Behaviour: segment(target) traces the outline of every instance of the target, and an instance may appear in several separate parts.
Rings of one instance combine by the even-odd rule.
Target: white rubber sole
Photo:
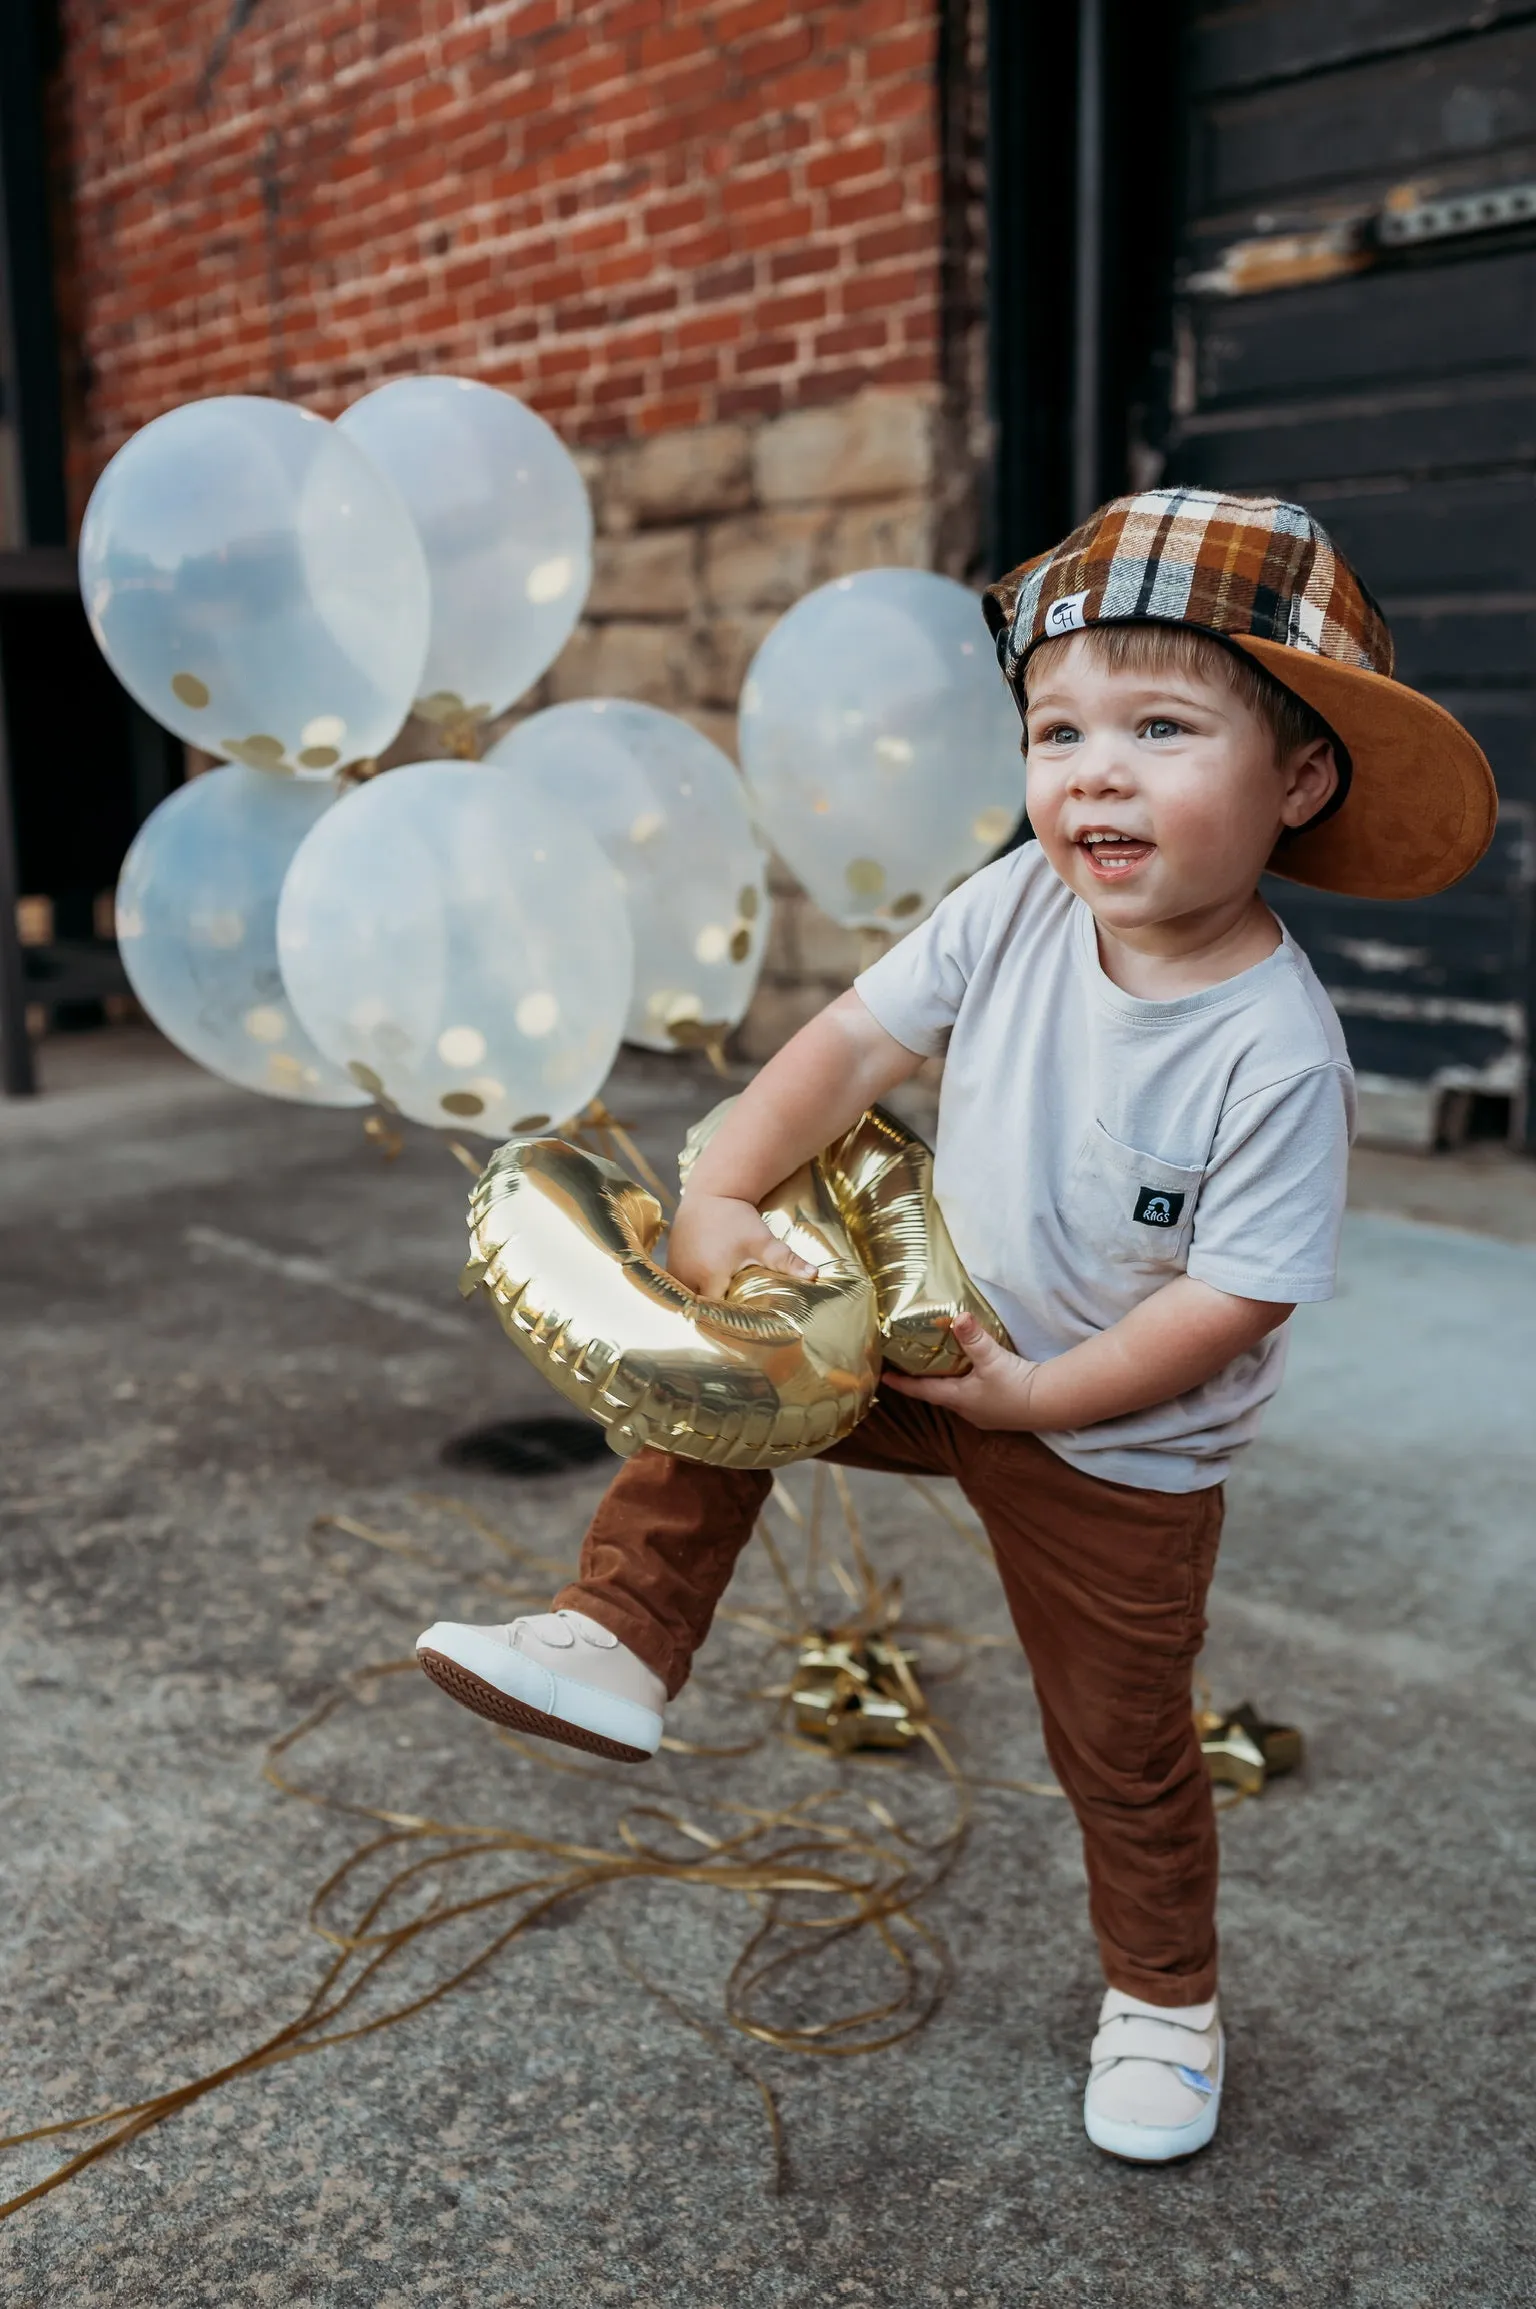
[[[1085,2093],[1083,2114],[1086,2134],[1095,2147],[1124,2160],[1153,2163],[1169,2162],[1193,2155],[1208,2145],[1217,2130],[1224,2077],[1225,2035],[1218,2027],[1218,2058],[1215,2088],[1195,2117],[1180,2127],[1151,2127],[1097,2116],[1090,2104],[1091,2082]]]
[[[622,1760],[645,1760],[657,1752],[663,1732],[663,1717],[637,1703],[552,1672],[482,1629],[459,1624],[437,1622],[417,1640],[417,1662],[451,1697],[490,1720]]]

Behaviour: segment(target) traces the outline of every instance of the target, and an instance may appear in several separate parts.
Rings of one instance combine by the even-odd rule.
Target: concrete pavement
[[[0,2303],[490,2308],[869,2309],[1306,2305],[1306,2309],[1498,2309],[1533,2300],[1528,2051],[1536,1704],[1531,1683],[1536,1186],[1529,1168],[1371,1158],[1338,1301],[1298,1316],[1289,1383],[1232,1494],[1205,1672],[1218,1698],[1251,1698],[1307,1731],[1308,1770],[1225,1819],[1223,1919],[1232,2076],[1218,2144],[1189,2168],[1137,2172],[1089,2149],[1076,2114],[1097,1992],[1073,1827],[1061,1804],[989,1790],[958,1870],[923,1913],[952,1948],[955,1983],[932,2025],[905,2047],[863,2059],[814,2061],[731,2040],[780,2098],[789,2184],[775,2197],[761,2100],[706,2028],[753,1918],[738,1900],[643,1883],[560,1908],[470,1986],[397,2029],[237,2083],[164,2124],[0,2229]],[[508,1569],[448,1495],[533,1550],[568,1556],[605,1469],[517,1483],[442,1468],[444,1441],[492,1417],[556,1408],[481,1311],[456,1301],[464,1182],[441,1148],[417,1135],[392,1167],[363,1145],[357,1118],[268,1105],[208,1082],[144,1037],[51,1045],[56,1091],[0,1114],[0,1259],[5,1307],[4,1616],[0,1623],[6,2130],[159,2091],[240,2051],[303,2004],[326,1953],[307,1926],[308,1897],[364,1829],[276,1794],[259,1776],[264,1746],[357,1664],[399,1655],[432,1616],[493,1616],[469,1575]],[[619,1793],[536,1768],[411,1676],[321,1732],[304,1769],[352,1799],[613,1845]],[[842,1782],[929,1836],[948,1818],[948,1791],[928,1757],[840,1765],[777,1742],[740,1764],[672,1756],[634,1777],[634,1792],[717,1822],[720,1802],[778,1805]],[[857,1492],[882,1570],[903,1575],[910,1615],[1003,1633],[995,1580],[902,1489],[867,1478]],[[1044,1777],[1034,1710],[1016,1653],[983,1648],[935,1696],[978,1774]],[[676,1721],[689,1739],[721,1742],[765,1711],[730,1694],[762,1673],[756,1637],[724,1626]],[[614,1096],[660,1161],[715,1086],[663,1062],[631,1065]],[[859,1950],[786,2018],[844,2008],[880,1987]],[[732,1601],[771,1616],[778,1591],[758,1550]],[[314,1521],[340,1514],[437,1558],[444,1571]],[[0,2195],[45,2174],[57,2152],[49,2143],[4,2159]]]

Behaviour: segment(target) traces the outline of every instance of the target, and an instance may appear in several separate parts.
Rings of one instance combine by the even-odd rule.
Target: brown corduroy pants
[[[1029,1434],[984,1431],[928,1403],[890,1393],[827,1459],[848,1467],[955,1478],[989,1535],[1012,1616],[1032,1672],[1050,1762],[1080,1822],[1093,1921],[1108,1984],[1156,2004],[1200,2003],[1215,1992],[1217,1844],[1210,1788],[1192,1717],[1192,1677],[1223,1517],[1221,1488],[1177,1495],[1114,1484],[1075,1470]],[[600,1505],[583,1546],[579,1575],[555,1600],[604,1624],[676,1692],[684,1682],[771,1485],[767,1473],[708,1467],[647,1449],[626,1463]]]

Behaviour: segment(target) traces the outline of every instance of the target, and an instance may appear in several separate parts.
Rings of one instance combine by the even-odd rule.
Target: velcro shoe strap
[[[1092,2065],[1111,2059],[1143,2059],[1210,2072],[1215,2060],[1214,2029],[1211,2034],[1197,2033],[1170,2021],[1164,2022],[1133,2014],[1120,2014],[1107,2021],[1096,2034],[1089,2051]]]

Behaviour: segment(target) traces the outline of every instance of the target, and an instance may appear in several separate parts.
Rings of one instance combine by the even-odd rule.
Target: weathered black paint
[[[1479,159],[1536,137],[1536,44],[1531,40],[1530,11],[1503,27],[1474,28],[1483,11],[1470,4],[1459,11],[1466,33],[1234,91],[1209,87],[1199,100],[1193,121],[1199,154],[1199,205],[1203,213],[1336,194],[1347,185],[1396,182],[1423,166],[1474,155]],[[1290,9],[1265,10],[1279,29]]]
[[[1531,18],[1530,0],[1485,0],[1473,7],[1465,0],[1290,0],[1282,4],[1215,7],[1199,10],[1191,34],[1191,82],[1196,95],[1239,90],[1250,85],[1282,81],[1338,67],[1356,67],[1369,58],[1425,47],[1436,40],[1459,41],[1477,27],[1491,28]]]
[[[1355,1062],[1365,1072],[1423,1085],[1464,1070],[1506,1089],[1519,1075],[1533,1002],[1531,829],[1536,808],[1536,236],[1528,225],[1375,255],[1368,269],[1309,285],[1232,298],[1192,289],[1179,311],[1181,403],[1167,434],[1167,478],[1294,495],[1314,507],[1381,599],[1399,640],[1399,674],[1442,700],[1479,738],[1494,765],[1506,809],[1493,853],[1460,888],[1419,906],[1369,905],[1273,884],[1273,900],[1338,997]],[[1424,194],[1536,180],[1536,7],[1475,0],[1270,0],[1270,5],[1192,8],[1186,15],[1181,273],[1197,281],[1232,243],[1358,221],[1369,246],[1369,218],[1404,184]]]
[[[1058,540],[1072,524],[1074,341],[1079,337],[1073,254],[1077,241],[1079,11],[1042,0],[991,0],[988,17],[990,338],[998,448],[991,568],[997,574]],[[1121,492],[1132,479],[1130,414],[1164,401],[1176,213],[1173,172],[1180,47],[1163,10],[1136,0],[1102,0],[1105,134],[1097,209],[1101,239],[1097,331],[1100,496]]]
[[[42,114],[43,78],[57,46],[57,28],[52,7],[37,0],[0,0],[0,388],[7,417],[18,435],[22,512],[27,534],[17,544],[50,545],[63,542],[66,534],[62,412]]]
[[[47,77],[58,64],[58,30],[53,0],[0,0],[0,402],[18,437],[22,535],[0,539],[0,805],[6,839],[0,841],[0,1030],[8,1091],[29,1087],[30,1059],[18,1005],[23,995],[58,1019],[97,1019],[101,995],[126,989],[115,945],[94,936],[94,901],[112,887],[133,829],[183,775],[183,751],[121,689],[91,638],[78,593],[74,554],[66,539],[61,373],[49,227],[51,192],[44,122]],[[56,933],[51,946],[16,949],[13,874],[21,892],[51,899]]]

